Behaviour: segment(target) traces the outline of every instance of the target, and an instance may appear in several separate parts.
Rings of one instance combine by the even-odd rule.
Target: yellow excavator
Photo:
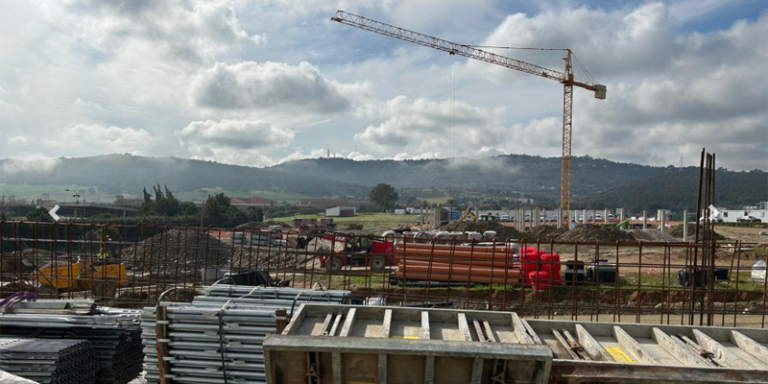
[[[477,217],[473,210],[471,206],[468,206],[466,210],[463,213],[458,220],[460,222],[467,220],[472,222],[476,222],[477,221]]]
[[[98,298],[112,298],[116,295],[118,286],[125,286],[128,282],[125,264],[111,262],[105,257],[100,257],[98,262],[81,259],[75,263],[58,264],[50,263],[38,270],[37,279],[43,289],[47,289],[56,293],[63,290],[90,290]],[[102,248],[102,254],[107,251]]]

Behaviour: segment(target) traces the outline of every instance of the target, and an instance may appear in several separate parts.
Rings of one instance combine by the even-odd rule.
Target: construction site
[[[558,209],[519,209],[495,212],[434,204],[421,208],[416,222],[392,228],[341,229],[330,219],[293,219],[293,224],[232,228],[151,224],[102,224],[75,220],[41,221],[1,220],[0,228],[0,383],[190,384],[194,383],[291,384],[717,383],[768,383],[768,274],[768,225],[761,222],[722,223],[717,220],[715,155],[702,150],[695,211],[677,212],[675,221],[665,209],[628,217],[623,209],[574,209],[571,203],[571,149],[574,88],[586,89],[598,100],[607,98],[607,88],[590,77],[576,78],[571,49],[563,49],[564,70],[555,70],[411,31],[339,10],[331,20],[345,25],[555,81],[564,85],[560,204]]]

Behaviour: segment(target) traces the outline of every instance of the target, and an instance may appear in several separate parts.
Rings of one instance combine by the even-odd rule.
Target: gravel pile
[[[682,239],[684,234],[683,225],[679,225],[672,228],[668,231],[669,235],[670,235],[678,239]],[[688,224],[688,236],[689,240],[693,240],[695,235],[695,230],[696,226],[692,224]],[[724,240],[728,238],[714,231],[714,238],[717,240]],[[703,235],[703,225],[700,231],[700,237],[704,236]]]
[[[622,230],[614,226],[606,226],[590,225],[579,225],[557,237],[557,241],[603,241],[607,242],[624,241],[636,241],[634,237],[628,232]]]
[[[171,272],[209,267],[218,267],[227,265],[232,257],[232,247],[230,243],[220,241],[206,232],[195,229],[184,230],[172,229],[165,232],[158,234],[139,243],[134,247],[129,247],[122,250],[121,260],[137,269],[147,272]]]
[[[548,225],[542,225],[537,227],[532,228],[524,232],[521,232],[520,237],[526,239],[534,241],[538,240],[542,241],[546,241],[555,240],[557,237],[566,232],[566,229]]]
[[[240,250],[236,250],[231,259],[230,267],[237,270],[246,269],[265,269],[269,270],[284,269],[290,269],[303,266],[308,261],[313,260],[314,254],[305,255],[303,250],[285,249],[287,248],[273,246],[271,249],[267,247],[254,247],[251,249],[246,248]]]
[[[648,229],[644,230],[640,229],[641,230],[635,230],[629,231],[635,239],[639,241],[660,242],[679,242],[679,239],[667,233],[660,231],[656,229]]]

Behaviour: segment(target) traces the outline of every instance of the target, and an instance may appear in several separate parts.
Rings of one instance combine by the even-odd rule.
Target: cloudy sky
[[[717,153],[719,165],[732,169],[768,169],[768,4],[765,0],[595,1],[388,0],[334,1],[282,0],[162,0],[5,0],[0,3],[0,158],[34,160],[39,167],[56,158],[114,153],[186,157],[262,167],[292,159],[325,156],[327,148],[335,155],[359,160],[387,158],[482,157],[508,153],[560,156],[562,86],[557,82],[474,61],[332,22],[330,18],[338,8],[459,43],[524,47],[571,48],[592,77],[608,86],[608,99],[596,101],[590,91],[576,89],[574,112],[574,154],[656,165],[695,165],[702,147]],[[563,63],[560,51],[490,50],[562,71]]]

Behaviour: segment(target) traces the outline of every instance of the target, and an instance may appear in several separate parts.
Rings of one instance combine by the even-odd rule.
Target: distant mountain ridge
[[[71,184],[95,186],[105,193],[140,193],[142,187],[158,183],[166,184],[176,192],[218,187],[232,191],[264,190],[293,192],[315,197],[342,196],[366,198],[371,187],[382,182],[406,190],[441,190],[477,192],[501,196],[525,196],[554,203],[559,201],[560,175],[560,159],[525,155],[510,155],[479,159],[465,158],[397,161],[391,160],[356,161],[338,158],[303,159],[264,168],[258,168],[171,157],[157,158],[127,155],[106,155],[80,158],[61,158],[51,172],[5,172],[7,160],[0,160],[0,183],[21,184]],[[588,157],[575,157],[572,168],[572,191],[574,203],[600,207],[652,208],[660,204],[662,208],[678,209],[695,207],[698,176],[698,168],[660,167],[618,162]],[[730,205],[751,205],[768,199],[768,173],[758,170],[746,172],[719,170],[717,174],[717,202]]]

